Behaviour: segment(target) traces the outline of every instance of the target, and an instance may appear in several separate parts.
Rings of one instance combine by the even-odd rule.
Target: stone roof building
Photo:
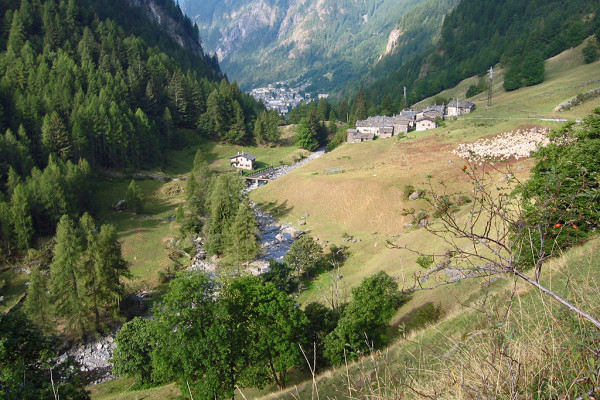
[[[474,103],[468,102],[469,101],[452,100],[447,107],[447,116],[457,116],[469,113],[473,111],[475,107]]]
[[[371,141],[374,140],[375,134],[371,132],[367,132],[363,133],[360,132],[355,129],[348,129],[347,132],[347,142],[350,143],[359,143],[367,141]]]

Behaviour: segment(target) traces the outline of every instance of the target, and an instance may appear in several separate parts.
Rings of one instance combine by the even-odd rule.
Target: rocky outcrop
[[[389,36],[388,41],[386,48],[386,49],[383,55],[387,55],[392,53],[396,50],[398,43],[398,41],[403,34],[402,30],[398,28],[394,28],[391,32]]]

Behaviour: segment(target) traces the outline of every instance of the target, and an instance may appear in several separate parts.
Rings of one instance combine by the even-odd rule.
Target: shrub
[[[421,268],[426,269],[430,268],[434,261],[434,256],[423,255],[419,256],[416,260],[416,262]]]

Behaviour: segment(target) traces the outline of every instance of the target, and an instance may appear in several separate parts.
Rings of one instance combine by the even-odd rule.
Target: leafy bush
[[[422,255],[416,259],[416,262],[421,268],[426,269],[430,268],[434,261],[434,256]]]

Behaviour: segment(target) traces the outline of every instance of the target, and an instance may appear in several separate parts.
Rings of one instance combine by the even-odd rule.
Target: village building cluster
[[[375,137],[384,138],[406,134],[411,130],[420,131],[437,128],[438,125],[436,119],[443,119],[447,116],[457,116],[469,113],[473,111],[475,106],[472,102],[453,100],[447,105],[436,105],[420,110],[403,110],[400,114],[389,117],[385,116],[377,116],[357,121],[355,129],[348,129],[347,134],[347,141],[350,143],[357,143],[374,140]]]
[[[255,88],[250,91],[250,95],[258,101],[262,102],[268,110],[275,110],[281,115],[287,115],[291,109],[297,106],[302,102],[306,101],[310,101],[310,94],[301,95],[301,92],[305,91],[311,83],[307,82],[296,87],[290,87],[286,81],[270,84],[266,87]],[[327,94],[320,94],[318,98],[326,98]]]

